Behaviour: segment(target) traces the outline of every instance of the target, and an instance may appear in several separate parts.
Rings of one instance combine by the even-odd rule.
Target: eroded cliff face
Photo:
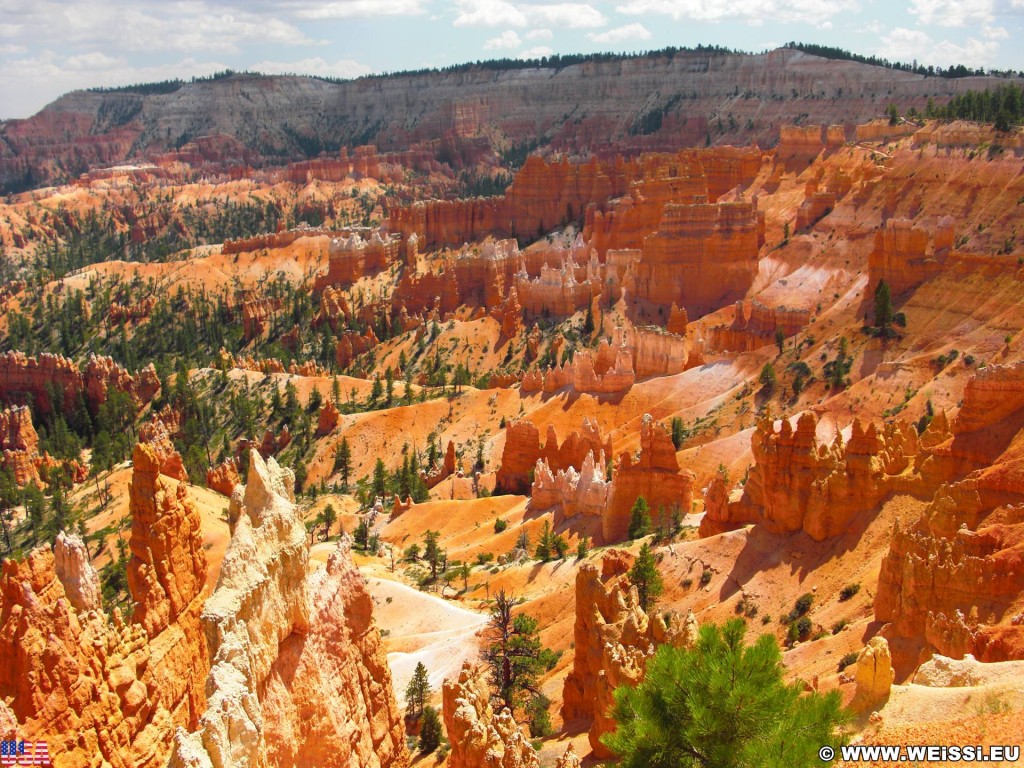
[[[33,357],[14,351],[0,355],[0,396],[4,401],[26,404],[31,400],[44,413],[50,412],[54,405],[51,401],[51,391],[58,391],[62,406],[67,413],[76,406],[78,396],[83,395],[94,410],[106,401],[108,391],[111,387],[131,395],[138,405],[148,403],[159,390],[159,381],[153,366],[148,366],[133,376],[110,358],[91,355],[82,368],[67,358],[46,353]]]
[[[611,439],[602,436],[599,425],[588,418],[584,418],[581,429],[571,432],[560,444],[553,426],[549,425],[544,444],[541,443],[539,430],[528,420],[513,422],[506,427],[505,443],[497,475],[497,486],[504,491],[511,493],[524,493],[530,486],[530,476],[539,461],[543,459],[552,472],[573,467],[580,467],[590,453],[611,455]]]
[[[203,684],[208,666],[206,638],[199,623],[206,566],[197,514],[184,485],[158,474],[159,460],[150,447],[141,444],[135,448],[131,504],[133,518],[129,588],[137,606],[133,621],[125,623],[117,610],[111,622],[101,607],[99,579],[79,538],[60,534],[52,551],[40,546],[23,561],[5,560],[0,587],[0,696],[10,702],[19,738],[46,740],[55,764],[70,766],[156,767],[165,765],[175,727],[194,728],[206,701]]]
[[[960,412],[952,423],[953,438],[933,447],[922,471],[953,481],[941,486],[918,520],[894,526],[889,552],[883,561],[875,601],[875,617],[890,624],[887,631],[902,641],[901,668],[915,660],[906,656],[912,652],[937,653],[959,659],[970,653],[984,662],[1024,658],[1024,628],[1020,619],[1024,586],[1024,560],[1021,553],[1024,542],[1024,459],[1017,441],[1024,422],[1024,365],[986,367],[967,383]]]
[[[680,470],[671,436],[663,424],[654,421],[649,414],[644,414],[641,424],[639,456],[635,458],[627,454],[620,455],[612,476],[608,506],[602,518],[602,533],[605,543],[623,541],[627,535],[632,506],[641,495],[647,501],[653,521],[662,520],[666,522],[675,509],[685,515],[691,510],[693,498],[693,473]]]
[[[171,766],[294,766],[310,764],[344,766],[403,766],[407,761],[402,723],[380,637],[372,620],[372,604],[344,540],[332,554],[325,569],[309,572],[309,547],[304,525],[294,505],[292,473],[252,450],[246,484],[235,488],[229,510],[232,538],[222,563],[218,584],[203,610],[202,619],[209,642],[212,664],[206,686],[208,706],[193,733],[178,729]]]
[[[752,523],[759,523],[776,532],[804,531],[818,542],[849,531],[861,514],[875,509],[882,499],[896,489],[922,491],[926,484],[918,474],[903,472],[912,467],[922,447],[915,428],[902,422],[889,423],[880,431],[872,423],[866,427],[858,420],[854,420],[851,438],[846,443],[839,434],[830,446],[819,445],[816,438],[818,419],[813,413],[805,412],[799,419],[795,430],[785,418],[777,432],[770,416],[760,420],[750,441],[755,463],[739,499],[730,502],[722,478],[715,478],[705,495],[706,514],[700,526],[700,536],[708,536]],[[929,440],[937,442],[946,420],[936,419]]]
[[[444,154],[456,168],[493,146],[521,146],[539,136],[550,136],[554,150],[597,153],[626,142],[636,150],[670,150],[703,144],[709,132],[706,116],[730,108],[738,124],[720,140],[742,145],[755,140],[773,143],[781,126],[804,114],[808,123],[862,122],[878,115],[878,101],[887,98],[923,111],[929,97],[941,98],[969,89],[982,90],[993,81],[985,78],[932,78],[850,62],[829,61],[793,50],[781,49],[756,56],[695,51],[612,62],[588,62],[566,67],[498,71],[480,68],[453,72],[406,75],[338,83],[303,77],[257,77],[246,75],[184,85],[170,93],[77,92],[66,95],[30,119],[9,121],[0,133],[0,186],[15,189],[74,177],[89,168],[117,165],[135,154],[163,163],[184,162],[228,172],[282,158],[304,159],[295,134],[352,147],[370,141],[385,150],[409,150],[387,159],[373,152],[344,151],[327,160],[306,160],[281,175],[300,184],[311,178],[341,178],[348,173],[374,174],[375,178],[392,179],[396,162],[427,169]],[[665,112],[659,130],[650,135],[630,135],[637,120],[656,108]],[[254,113],[260,115],[259,148],[246,127]],[[168,137],[193,139],[172,153]],[[821,98],[822,81],[844,98]],[[431,142],[432,153],[416,156],[416,143]],[[736,92],[752,92],[758,97],[735,101]],[[650,102],[652,92],[662,95],[657,103]]]
[[[507,708],[495,713],[491,704],[491,694],[484,667],[465,662],[457,679],[445,679],[442,690],[445,730],[451,746],[447,764],[449,768],[540,768],[537,753]]]
[[[576,576],[576,613],[574,629],[574,656],[572,669],[564,684],[562,716],[567,721],[590,721],[589,740],[595,756],[603,759],[615,756],[600,741],[601,736],[614,730],[615,723],[608,713],[614,702],[613,691],[620,685],[636,685],[642,680],[647,660],[659,644],[668,643],[681,647],[691,647],[697,640],[697,623],[692,611],[685,619],[674,612],[650,616],[640,608],[636,590],[625,575],[631,564],[632,556],[612,550],[605,555],[600,572],[593,562],[582,565]]]

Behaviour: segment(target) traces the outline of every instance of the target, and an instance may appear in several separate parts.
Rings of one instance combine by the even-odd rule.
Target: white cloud
[[[982,34],[986,39],[993,40],[1001,40],[1009,38],[1009,32],[1003,27],[984,26],[982,30]]]
[[[509,50],[519,48],[522,42],[518,34],[513,30],[509,30],[496,37],[486,41],[483,46],[484,50]]]
[[[503,0],[455,0],[457,15],[453,25],[458,27],[465,26],[509,27],[550,26],[569,28],[591,28],[603,26],[607,22],[601,12],[589,4],[571,3],[542,4],[514,3]]]
[[[617,12],[628,15],[667,15],[678,21],[683,20],[705,22],[731,22],[742,21],[754,27],[768,22],[793,23],[810,23],[820,27],[837,14],[859,8],[859,0],[626,0],[615,8]]]
[[[331,63],[320,57],[313,57],[291,62],[262,61],[252,65],[251,69],[267,74],[289,74],[310,75],[341,78],[353,78],[368,74],[372,71],[370,67],[350,59],[341,60]]]
[[[963,46],[948,40],[935,41],[924,31],[904,28],[895,28],[882,39],[882,43],[875,53],[881,57],[896,61],[904,61],[917,60],[919,64],[940,66],[945,67],[956,64],[962,64],[972,67],[988,66],[993,63],[999,51],[999,43],[994,41],[983,41],[972,37],[967,39]]]
[[[640,22],[627,25],[609,30],[599,33],[588,33],[588,36],[593,42],[605,44],[613,44],[629,40],[647,40],[651,38],[651,33]]]
[[[524,4],[519,7],[533,23],[569,28],[593,28],[606,25],[606,20],[599,10],[588,4],[566,3],[559,4],[529,5]]]
[[[525,15],[515,6],[504,0],[456,0],[458,15],[455,20],[454,26],[504,26],[525,27],[528,23]]]
[[[553,38],[553,34],[551,30],[546,28],[542,28],[536,29],[530,31],[525,34],[525,39],[534,41],[541,40],[550,40]]]
[[[980,22],[987,24],[993,20],[995,9],[995,0],[911,0],[910,12],[918,17],[923,24],[933,24],[946,27],[962,27],[966,25]]]
[[[526,49],[519,53],[518,59],[537,59],[549,56],[554,53],[552,48],[545,46],[539,46],[527,49]]]
[[[297,17],[305,19],[333,19],[362,17],[418,15],[426,12],[422,0],[336,0],[332,2],[311,4],[306,7],[299,7],[294,9]]]

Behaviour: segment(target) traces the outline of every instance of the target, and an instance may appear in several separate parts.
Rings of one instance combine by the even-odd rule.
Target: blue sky
[[[227,68],[351,77],[364,73],[437,66],[494,57],[537,57],[554,53],[639,50],[704,43],[760,52],[791,40],[839,46],[863,54],[944,66],[959,62],[972,66],[1024,69],[1024,0],[910,0],[904,3],[879,0],[568,0],[551,4],[510,0],[119,0],[0,0],[0,118],[28,116],[65,92],[79,88],[204,75]]]

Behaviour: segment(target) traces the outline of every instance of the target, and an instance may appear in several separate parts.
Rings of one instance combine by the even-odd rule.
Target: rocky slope
[[[571,152],[602,149],[625,141],[643,149],[666,149],[703,144],[708,136],[717,143],[747,144],[752,140],[774,143],[781,125],[803,115],[809,124],[856,123],[878,116],[883,98],[923,109],[929,96],[939,101],[969,88],[984,89],[985,78],[953,80],[921,76],[844,61],[830,61],[786,48],[754,55],[689,52],[558,68],[499,70],[486,69],[366,78],[340,83],[297,77],[237,76],[183,85],[172,93],[76,92],[63,97],[29,119],[8,121],[0,127],[0,189],[23,188],[75,177],[89,168],[116,165],[136,156],[157,160],[180,147],[179,159],[225,169],[264,161],[269,156],[302,156],[299,141],[325,147],[354,146],[373,142],[383,149],[407,149],[419,142],[435,142],[429,154],[437,157],[443,145],[455,149],[458,164],[481,154],[480,146],[504,149],[537,141]],[[655,133],[643,136],[646,116],[660,114]]]

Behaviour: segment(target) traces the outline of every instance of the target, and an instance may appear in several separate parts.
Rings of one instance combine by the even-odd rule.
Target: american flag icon
[[[52,766],[49,754],[47,742],[39,741],[29,741],[5,740],[0,743],[0,766]]]

